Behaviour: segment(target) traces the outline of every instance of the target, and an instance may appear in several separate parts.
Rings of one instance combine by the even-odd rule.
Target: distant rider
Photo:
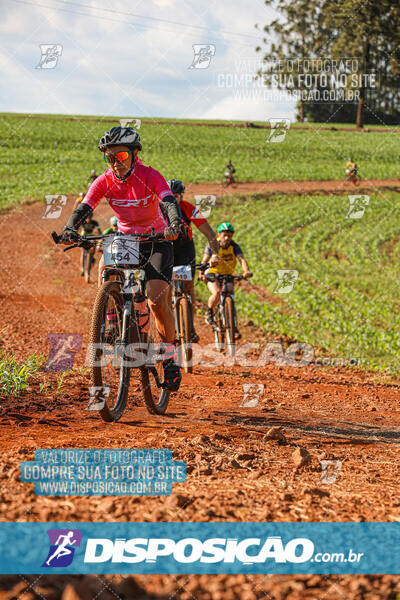
[[[248,278],[252,276],[247,262],[244,257],[243,252],[239,245],[233,241],[234,228],[232,224],[228,222],[224,222],[219,225],[217,230],[218,234],[218,249],[219,261],[217,265],[208,269],[207,274],[233,275],[237,260],[239,261],[243,271],[243,277]],[[206,323],[215,327],[214,314],[214,310],[219,302],[222,288],[221,283],[217,281],[207,281],[204,272],[199,275],[200,279],[207,282],[207,286],[211,294],[208,301],[208,307],[205,319]],[[211,257],[211,250],[208,245],[204,251],[202,262],[208,262]],[[235,339],[239,339],[241,335],[238,330],[235,316]],[[233,294],[234,288],[234,282],[228,282],[228,290]]]
[[[350,157],[347,162],[345,168],[346,175],[349,177],[350,175],[358,173],[357,172],[357,165],[355,161],[354,161],[352,157]]]
[[[110,226],[103,231],[103,235],[107,235],[109,234],[116,233],[118,230],[118,220],[116,216],[112,216],[110,219]]]
[[[194,314],[194,285],[195,267],[196,259],[191,224],[194,224],[204,236],[208,239],[212,254],[210,260],[212,267],[218,263],[218,244],[215,233],[208,222],[194,205],[183,199],[183,195],[185,191],[185,186],[182,181],[177,179],[167,180],[167,182],[181,210],[186,235],[179,238],[173,243],[174,249],[174,266],[186,265],[190,265],[192,270],[192,280],[183,282],[185,290],[189,291],[191,297],[193,314]],[[199,342],[199,337],[193,328],[191,338],[193,342]]]

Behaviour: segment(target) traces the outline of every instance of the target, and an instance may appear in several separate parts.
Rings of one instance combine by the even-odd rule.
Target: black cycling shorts
[[[195,246],[193,241],[190,241],[176,247],[174,244],[174,266],[191,265],[192,271],[192,276],[194,279],[195,273],[195,265],[196,261],[195,254]]]
[[[140,243],[140,254],[141,262],[148,259],[151,253],[152,246],[153,248],[153,252],[149,261],[144,267],[147,281],[156,280],[166,281],[169,285],[171,283],[173,264],[173,247],[171,242],[165,241],[161,242],[149,243]]]

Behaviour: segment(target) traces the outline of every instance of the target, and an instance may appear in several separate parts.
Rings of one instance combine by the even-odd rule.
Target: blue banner
[[[0,523],[0,541],[1,545],[0,574],[143,574],[170,573],[202,574],[235,573],[264,574],[400,574],[400,523],[201,523],[74,523]]]

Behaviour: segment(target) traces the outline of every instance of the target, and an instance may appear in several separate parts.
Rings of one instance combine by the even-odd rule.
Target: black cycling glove
[[[170,227],[179,226],[183,224],[182,218],[182,214],[178,204],[174,196],[172,195],[167,195],[162,201],[163,205],[162,206],[164,210],[162,210],[163,214],[166,214],[167,219]]]
[[[79,235],[75,229],[69,228],[66,226],[59,237],[61,243],[68,243],[77,241],[79,239]]]
[[[69,219],[66,225],[65,229],[71,229],[76,230],[84,223],[87,218],[92,216],[93,212],[92,208],[87,204],[81,203],[72,214]]]

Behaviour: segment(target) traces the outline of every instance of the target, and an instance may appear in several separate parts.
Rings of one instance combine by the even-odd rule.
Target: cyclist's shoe
[[[196,331],[193,330],[191,336],[191,340],[194,344],[195,343],[199,342],[199,336],[196,332]]]
[[[240,339],[242,336],[240,332],[236,329],[235,330],[234,334],[235,340],[236,340]]]
[[[82,268],[80,272],[81,276],[84,276],[84,271]]]
[[[213,311],[211,308],[207,308],[207,310],[205,318],[205,322],[210,325],[214,327],[216,326],[216,324],[214,318]]]
[[[172,391],[178,391],[182,379],[179,365],[176,364],[172,358],[170,358],[163,361],[164,381],[162,387],[167,390]]]

